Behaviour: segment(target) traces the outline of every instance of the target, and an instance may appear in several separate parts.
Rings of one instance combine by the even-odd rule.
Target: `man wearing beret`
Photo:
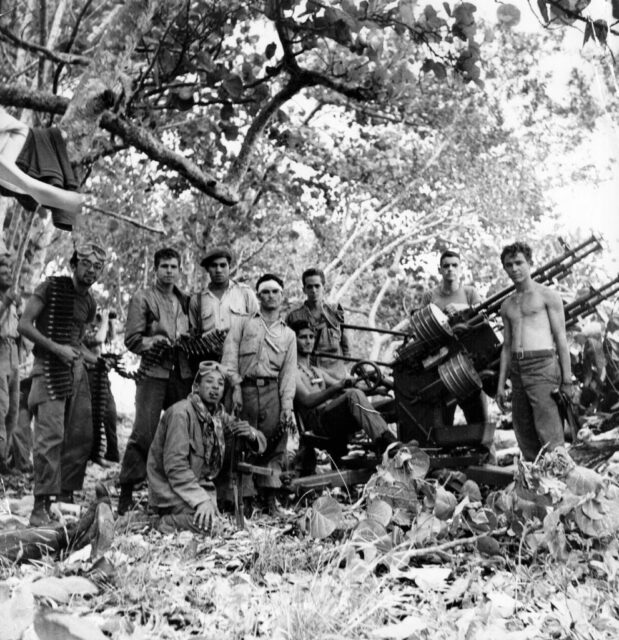
[[[50,524],[50,504],[53,495],[65,501],[72,501],[72,492],[81,489],[92,446],[92,419],[89,387],[84,362],[97,363],[97,357],[84,346],[82,341],[87,325],[95,319],[96,305],[90,289],[99,276],[105,264],[106,252],[93,242],[77,246],[70,260],[72,277],[52,277],[39,285],[29,300],[18,325],[18,332],[34,344],[34,363],[32,373],[32,383],[28,403],[35,416],[34,443],[34,506],[30,519],[31,526],[45,526]],[[58,380],[67,380],[60,386]]]
[[[283,298],[283,282],[277,275],[265,274],[258,279],[256,288],[260,309],[250,317],[232,326],[224,344],[222,364],[228,373],[233,387],[233,408],[244,418],[263,433],[267,440],[267,448],[258,463],[277,471],[284,469],[288,431],[294,429],[293,404],[296,388],[297,355],[295,334],[281,319],[280,314]],[[270,513],[277,514],[276,492],[282,486],[278,474],[271,476],[257,475],[255,482],[265,498],[266,506]],[[249,496],[251,492],[244,488],[244,495]]]
[[[207,252],[201,262],[201,266],[206,270],[209,276],[209,283],[206,290],[192,296],[189,305],[189,315],[192,332],[200,336],[205,336],[214,331],[221,331],[228,332],[232,326],[257,313],[259,308],[257,299],[251,288],[230,278],[230,271],[233,260],[232,251],[226,247],[215,247]],[[211,354],[216,357],[221,354]]]

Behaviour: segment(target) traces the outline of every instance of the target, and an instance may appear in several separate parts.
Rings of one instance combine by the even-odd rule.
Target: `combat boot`
[[[49,526],[53,523],[49,513],[50,503],[50,497],[47,495],[36,495],[34,498],[34,505],[31,513],[29,522],[31,527],[40,527]]]
[[[124,515],[134,507],[135,505],[133,498],[133,484],[121,484],[121,489],[119,497],[118,506],[117,511],[120,516]]]

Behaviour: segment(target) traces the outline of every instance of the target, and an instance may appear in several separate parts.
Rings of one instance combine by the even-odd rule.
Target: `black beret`
[[[212,260],[223,257],[227,259],[229,263],[232,263],[233,259],[232,251],[228,247],[222,246],[217,246],[219,247],[214,247],[207,251],[200,263],[202,267],[206,268]]]

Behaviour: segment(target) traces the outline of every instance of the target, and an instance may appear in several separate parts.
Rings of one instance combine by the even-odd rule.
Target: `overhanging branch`
[[[227,186],[220,183],[187,158],[171,150],[144,129],[136,126],[109,111],[104,111],[99,122],[101,128],[119,137],[128,144],[164,166],[177,172],[193,186],[202,192],[227,205],[235,204],[238,199]],[[18,86],[0,85],[0,105],[31,109],[38,112],[62,114],[66,111],[69,102],[67,98]]]

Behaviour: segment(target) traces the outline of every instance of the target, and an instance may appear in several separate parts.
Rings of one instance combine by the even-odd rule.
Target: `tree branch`
[[[153,233],[162,234],[162,235],[166,233],[164,229],[153,227],[118,213],[105,209],[99,207],[93,204],[85,203],[83,207],[95,211],[109,217],[117,219],[132,225],[138,228],[146,230]]]
[[[53,62],[65,64],[75,64],[88,65],[91,61],[83,56],[75,54],[66,54],[59,52],[55,52],[41,45],[24,40],[18,37],[9,30],[4,27],[0,26],[0,37],[22,49],[41,56]]]
[[[304,85],[295,79],[290,78],[288,82],[278,93],[274,95],[255,117],[251,124],[243,141],[241,148],[237,157],[232,164],[228,176],[228,183],[232,193],[237,194],[239,185],[249,166],[253,149],[258,139],[263,132],[270,119],[279,108],[302,89]]]
[[[129,145],[142,152],[151,159],[177,172],[193,186],[202,192],[227,205],[235,204],[238,200],[231,190],[206,173],[197,165],[186,157],[169,149],[147,131],[131,124],[112,112],[104,111],[99,122],[101,128],[121,138]],[[57,114],[64,114],[70,101],[66,98],[13,85],[0,85],[0,105],[16,107]]]

